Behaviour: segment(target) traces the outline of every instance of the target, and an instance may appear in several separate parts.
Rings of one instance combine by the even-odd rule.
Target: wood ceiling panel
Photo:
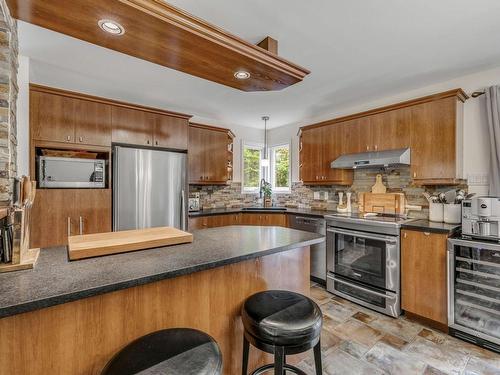
[[[18,19],[98,45],[224,85],[245,91],[265,91],[280,90],[303,80],[309,71],[203,21],[159,0],[6,0],[13,16]],[[99,28],[97,22],[102,19],[109,19],[120,23],[125,29],[125,35],[117,36],[106,33]],[[251,79],[239,80],[234,77],[234,73],[239,70],[245,70],[251,73]]]

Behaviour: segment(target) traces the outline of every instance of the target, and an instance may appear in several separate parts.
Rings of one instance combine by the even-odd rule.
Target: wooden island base
[[[112,355],[134,339],[156,330],[174,327],[189,327],[199,329],[213,336],[223,352],[224,375],[241,374],[243,331],[240,315],[241,303],[249,296],[259,291],[273,289],[284,289],[309,295],[309,283],[310,261],[309,247],[304,247],[233,264],[109,293],[0,319],[0,374],[45,375],[98,374]],[[272,360],[270,356],[251,348],[249,369]]]

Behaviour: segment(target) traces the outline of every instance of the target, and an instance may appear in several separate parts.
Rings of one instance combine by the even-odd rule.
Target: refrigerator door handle
[[[182,230],[186,230],[186,210],[185,206],[186,206],[185,194],[185,190],[182,190],[181,193],[181,228]]]

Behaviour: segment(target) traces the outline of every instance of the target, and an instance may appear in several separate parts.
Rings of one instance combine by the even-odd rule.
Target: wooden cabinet
[[[189,129],[188,161],[189,167],[189,183],[194,184],[225,184],[231,179],[232,173],[232,155],[228,157],[231,152],[230,145],[232,142],[232,133],[227,129],[217,128],[196,124],[190,124]]]
[[[435,101],[419,104],[411,108],[411,176],[416,183],[427,184],[453,183],[457,179],[462,178],[461,150],[457,146],[457,135],[462,136],[462,116],[463,102],[454,96]]]
[[[467,97],[463,91],[458,89],[405,102],[308,126],[301,129],[300,148],[300,177],[305,184],[352,184],[352,174],[339,170],[328,170],[329,163],[340,155],[407,148],[411,148],[411,175],[415,184],[426,185],[450,185],[460,183],[463,176],[462,158],[463,103]]]
[[[406,311],[434,321],[446,326],[447,322],[447,251],[447,235],[408,230],[401,230],[401,295],[402,309]]]
[[[42,141],[59,142],[88,145],[107,146],[111,145],[111,108],[109,105],[41,91],[30,90],[30,125],[33,139]]]
[[[153,140],[154,117],[151,113],[140,110],[133,109],[122,107],[112,107],[112,141],[116,143],[131,144],[135,145],[152,146]]]
[[[333,124],[305,130],[301,132],[301,136],[300,143],[301,147],[300,152],[300,169],[301,179],[304,183],[313,184],[329,184],[348,185],[352,184],[352,170],[332,169],[330,163],[342,154],[343,146],[343,142],[342,138],[343,134],[342,126],[339,124]]]
[[[66,245],[68,235],[74,235],[81,234],[87,234],[111,231],[111,190],[107,189],[39,189],[32,209],[31,228],[31,248],[39,248]]]
[[[205,229],[233,225],[243,225],[266,226],[280,226],[287,227],[287,215],[283,213],[235,213],[231,214],[226,214],[214,215],[199,217],[189,217],[189,230]]]
[[[153,117],[154,124],[153,139],[154,146],[165,148],[187,150],[188,146],[188,119],[183,118],[154,114]]]
[[[286,214],[280,213],[241,213],[241,225],[268,226],[281,226],[286,227],[287,225]]]

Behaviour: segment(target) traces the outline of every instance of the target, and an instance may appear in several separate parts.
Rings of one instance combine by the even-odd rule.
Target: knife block
[[[29,249],[29,223],[26,222],[29,218],[25,209],[15,209],[12,214],[13,228],[12,255],[12,261],[9,263],[0,263],[0,273],[23,270],[32,269],[37,262],[40,250],[39,248],[33,249]]]

